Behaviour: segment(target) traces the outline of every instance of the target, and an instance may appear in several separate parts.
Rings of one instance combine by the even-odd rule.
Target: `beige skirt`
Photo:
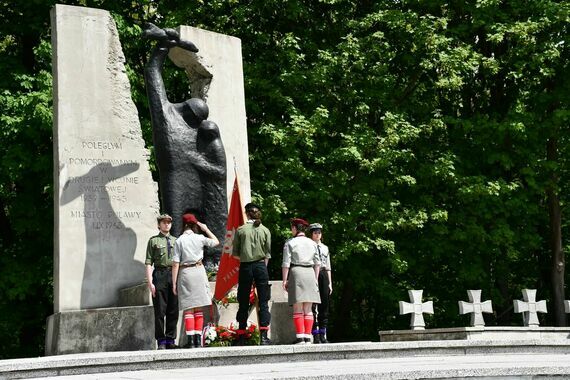
[[[184,267],[180,268],[178,276],[178,282],[177,286],[178,294],[179,309],[183,310],[205,306],[212,305],[212,295],[204,266],[200,265],[201,266],[189,267]]]
[[[294,266],[290,268],[288,282],[288,302],[291,306],[296,303],[304,302],[321,303],[317,280],[315,276],[315,272],[313,267],[306,267]]]

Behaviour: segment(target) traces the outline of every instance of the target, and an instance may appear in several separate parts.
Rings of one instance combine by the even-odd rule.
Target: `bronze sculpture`
[[[172,234],[178,236],[181,232],[181,218],[184,213],[189,212],[193,213],[210,228],[217,238],[223,241],[227,216],[226,171],[226,163],[225,152],[218,127],[214,122],[207,120],[209,112],[208,106],[202,99],[195,97],[180,103],[173,103],[168,100],[162,75],[163,65],[170,49],[176,47],[197,53],[198,49],[192,42],[181,39],[177,31],[169,28],[161,29],[147,22],[143,32],[143,37],[157,41],[145,70],[145,80],[151,115],[155,156],[160,178],[159,183],[163,211],[173,216]],[[218,262],[221,252],[220,248],[215,248],[205,254],[205,261],[210,266]]]

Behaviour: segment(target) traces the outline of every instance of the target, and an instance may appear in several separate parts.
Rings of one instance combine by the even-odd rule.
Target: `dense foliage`
[[[298,0],[125,1],[81,0],[62,2],[111,10],[119,27],[133,92],[148,145],[152,145],[142,72],[150,46],[138,38],[143,20],[163,26],[191,25],[240,37],[243,50],[253,196],[264,208],[265,222],[274,234],[273,278],[279,279],[280,248],[288,234],[288,218],[298,215],[325,224],[324,236],[333,254],[334,305],[331,333],[333,340],[376,340],[378,329],[405,328],[409,318],[398,317],[397,301],[407,299],[406,289],[424,289],[424,298],[434,300],[436,315],[426,319],[429,327],[465,326],[468,317],[457,316],[457,301],[466,299],[465,289],[483,289],[483,299],[493,299],[495,315],[486,319],[489,324],[520,324],[520,317],[512,313],[512,299],[521,297],[520,288],[539,288],[539,296],[559,311],[564,290],[564,258],[568,245],[567,203],[569,168],[569,33],[569,1],[531,0],[410,1]],[[31,0],[1,5],[1,48],[0,109],[2,141],[0,148],[0,357],[41,355],[45,318],[51,313],[52,219],[51,79],[49,13],[53,0]],[[190,96],[181,73],[171,69],[167,81],[172,98],[181,100]],[[553,313],[542,317],[545,324],[565,324],[564,317]]]

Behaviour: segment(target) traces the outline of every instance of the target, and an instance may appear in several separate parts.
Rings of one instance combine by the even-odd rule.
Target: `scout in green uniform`
[[[145,265],[146,263],[146,274],[148,286],[152,294],[155,319],[155,337],[157,341],[158,349],[169,349],[178,348],[175,344],[177,323],[178,319],[178,301],[177,296],[173,293],[171,269],[172,267],[172,257],[174,253],[174,246],[176,238],[170,235],[170,231],[172,224],[172,218],[167,214],[162,214],[157,218],[158,224],[159,234],[150,238],[147,247]]]
[[[245,333],[249,308],[249,296],[251,288],[254,281],[258,294],[259,303],[260,345],[270,345],[271,341],[268,337],[268,333],[271,316],[268,305],[271,295],[267,265],[270,258],[271,238],[270,231],[261,224],[261,207],[249,202],[245,207],[248,222],[237,229],[233,242],[233,256],[238,257],[240,261],[237,298],[239,303],[239,308],[236,316],[239,326],[237,333],[238,337],[237,345],[245,345]]]

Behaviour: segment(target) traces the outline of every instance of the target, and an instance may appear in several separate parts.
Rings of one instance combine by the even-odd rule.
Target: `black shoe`
[[[196,348],[200,348],[202,345],[202,338],[201,334],[198,334],[194,335],[194,345]]]
[[[157,350],[165,350],[166,348],[166,344],[159,344],[157,348]]]
[[[311,339],[312,338],[305,337],[304,339],[303,337],[305,344],[312,344]]]
[[[245,335],[241,334],[242,335],[239,335],[237,339],[234,341],[233,345],[236,346],[245,346]]]
[[[265,337],[261,337],[260,340],[260,345],[271,345],[273,344],[271,340],[269,338]]]
[[[268,338],[267,333],[268,335],[267,330],[263,330],[261,333],[260,340],[260,345],[272,345],[272,341]]]
[[[167,345],[166,343],[166,349],[177,349],[179,348],[176,344],[172,343],[168,343]]]
[[[325,343],[330,343],[327,339],[325,333],[321,333],[319,334],[320,336],[320,343],[327,344]]]
[[[296,339],[292,344],[298,345],[305,344],[305,342],[304,338],[296,338]]]
[[[193,335],[187,335],[187,339],[186,343],[183,347],[183,348],[188,349],[193,348],[195,347],[194,342],[194,340]]]
[[[313,343],[316,344],[320,344],[321,342],[320,334],[316,333],[314,334],[313,335]]]

